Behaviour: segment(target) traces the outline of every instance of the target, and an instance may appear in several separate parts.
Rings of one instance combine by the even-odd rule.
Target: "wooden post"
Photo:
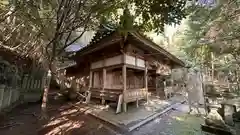
[[[116,113],[120,113],[121,111],[121,107],[123,100],[123,96],[124,95],[120,94],[118,100],[117,106]]]
[[[103,68],[103,82],[102,91],[104,92],[106,85],[106,68]],[[105,100],[103,95],[102,98],[102,102],[100,103],[105,104]]]
[[[127,80],[126,75],[126,71],[127,73],[126,69],[126,65],[124,64],[122,68],[122,72],[123,82],[123,98],[124,96],[123,101],[123,109],[125,113],[127,110],[126,94],[126,82],[127,82],[126,78]]]
[[[92,70],[91,72],[90,70],[89,79],[89,90],[92,86],[92,82],[93,78],[92,80],[93,74]]]
[[[136,102],[136,106],[138,109],[139,105],[139,100],[137,98]]]
[[[147,67],[147,63],[145,60],[145,64],[144,77],[144,87],[146,91],[147,95],[146,94],[147,101],[148,103],[148,77],[147,73],[148,71]]]

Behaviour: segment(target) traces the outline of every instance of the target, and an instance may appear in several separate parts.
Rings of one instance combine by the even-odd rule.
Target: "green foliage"
[[[158,33],[163,31],[164,27],[164,24],[180,24],[181,20],[186,17],[185,7],[186,1],[184,0],[173,0],[175,1],[169,0],[143,0],[145,1],[134,0],[134,1],[136,8],[136,15],[137,15],[141,16],[142,20],[142,22],[139,26],[145,31],[154,30]]]
[[[127,24],[128,25],[130,25],[126,27],[131,27],[131,25],[132,25],[139,30],[146,32],[153,31],[159,33],[163,32],[164,28],[164,25],[169,24],[180,24],[181,20],[186,17],[187,13],[186,12],[186,0],[173,0],[175,1],[169,0],[116,0],[112,7],[111,7],[109,11],[105,12],[102,16],[104,19],[109,21],[114,24],[119,24],[122,20],[122,18],[129,19],[129,22],[132,22],[132,24]],[[127,8],[129,12],[127,16],[126,15],[126,10]],[[129,18],[128,17],[129,15],[133,16]]]
[[[239,54],[239,41],[240,27],[238,18],[239,16],[239,1],[235,0],[231,1],[220,1],[216,6],[211,8],[197,5],[193,5],[187,12],[191,12],[186,22],[187,28],[180,34],[183,38],[183,42],[179,43],[182,49],[191,59],[195,61],[195,63],[200,65],[203,64],[206,66],[210,66],[209,64],[212,60],[209,53],[213,52],[216,57],[223,58],[222,55],[230,56],[227,54],[235,55],[235,56]],[[216,64],[220,64],[219,61],[216,61]]]
[[[240,80],[239,76],[240,72],[240,34],[240,19],[239,21],[240,13],[240,0],[230,0],[226,1],[224,0],[220,0],[215,7],[208,7],[200,5],[192,5],[188,10],[189,15],[184,23],[186,27],[182,31],[178,31],[177,37],[181,39],[176,42],[181,51],[181,55],[191,66],[195,67],[199,67],[206,75],[216,79],[217,75],[221,75],[228,76],[237,87],[240,88]]]

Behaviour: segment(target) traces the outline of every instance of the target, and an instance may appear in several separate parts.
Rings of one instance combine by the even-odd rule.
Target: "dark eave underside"
[[[179,59],[175,56],[170,53],[158,45],[151,41],[147,38],[145,37],[141,34],[137,32],[131,32],[131,36],[132,35],[138,40],[146,45],[146,47],[148,47],[158,52],[162,55],[168,58],[175,63],[179,64],[181,66],[185,66],[185,63]]]

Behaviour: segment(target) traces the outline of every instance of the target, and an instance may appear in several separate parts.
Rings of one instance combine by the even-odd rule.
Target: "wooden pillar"
[[[106,68],[103,68],[103,76],[102,74],[103,78],[103,83],[102,86],[103,84],[102,88],[103,93],[104,91],[106,86]],[[102,98],[102,104],[105,104],[105,100],[103,95]],[[104,94],[105,94],[106,93],[104,93]]]
[[[120,94],[118,100],[117,106],[116,113],[120,113],[122,108],[121,108],[123,100],[123,94]]]
[[[148,74],[147,76],[148,71],[147,67],[147,63],[145,60],[145,64],[144,77],[144,87],[146,91],[146,95],[147,94],[146,96],[147,100],[148,103]]]
[[[89,79],[89,90],[92,86],[93,74],[92,70],[91,72],[90,70]]]
[[[127,97],[126,92],[126,85],[127,81],[126,74],[127,71],[125,63],[122,68],[122,72],[123,82],[123,98],[124,96],[123,101],[123,109],[125,113],[127,110],[127,108],[126,95]]]

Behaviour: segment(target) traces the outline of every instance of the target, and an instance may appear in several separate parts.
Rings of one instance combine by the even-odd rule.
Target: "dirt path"
[[[4,117],[0,117],[0,135],[115,135],[119,135],[120,131],[108,124],[98,120],[90,116],[85,112],[89,111],[81,108],[78,108],[66,102],[56,101],[58,102],[53,102],[48,105],[49,120],[45,122],[39,122],[40,108],[40,104],[35,104],[21,105],[14,109]],[[125,133],[121,132],[122,135],[181,135],[185,133],[187,134],[200,135],[200,123],[202,123],[202,119],[191,115],[187,115],[186,113],[188,109],[187,105],[183,105],[174,110],[169,112],[161,116],[141,127],[134,131],[129,133]]]
[[[113,135],[117,134],[116,132],[106,125],[86,114],[85,113],[86,110],[79,110],[78,108],[74,107],[67,103],[63,105],[59,104],[49,105],[48,112],[50,120],[40,123],[38,118],[40,114],[40,104],[24,105],[19,106],[11,111],[10,113],[0,119],[0,134],[3,135],[58,135],[62,134],[67,135]]]

